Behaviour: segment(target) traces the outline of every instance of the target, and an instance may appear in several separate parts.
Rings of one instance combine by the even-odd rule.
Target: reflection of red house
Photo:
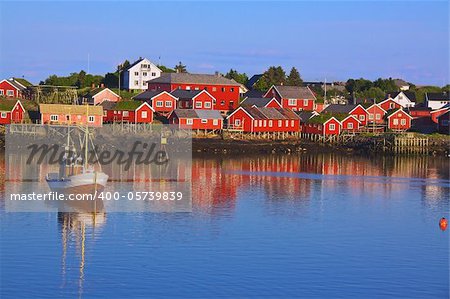
[[[118,122],[141,123],[152,123],[154,110],[147,102],[131,101],[120,101],[116,103],[108,102],[104,102],[100,105],[103,107],[103,122]]]
[[[388,112],[386,117],[388,128],[389,129],[397,131],[405,131],[411,128],[411,124],[412,118],[410,115],[400,108],[400,109],[395,110],[391,110]]]
[[[208,110],[186,109],[175,109],[168,117],[170,124],[174,124],[183,129],[202,130],[221,130],[223,126],[223,118],[218,110]]]
[[[23,121],[25,113],[25,109],[24,108],[19,100],[9,100],[1,99],[0,102],[0,124],[4,124],[19,123]]]
[[[213,110],[214,106],[214,103],[216,100],[208,91],[204,90],[188,90],[176,89],[170,93],[178,99],[178,108],[191,109],[196,109]]]
[[[254,107],[243,107],[241,106],[227,117],[228,123],[228,127],[231,129],[240,130],[246,132],[298,132],[300,128],[300,120],[299,116],[289,109],[280,108]]]
[[[274,85],[267,91],[264,97],[269,98],[276,98],[283,108],[287,108],[291,109],[295,111],[300,111],[302,110],[311,111],[315,109],[315,102],[316,98],[314,94],[309,87],[291,86],[276,86]]]

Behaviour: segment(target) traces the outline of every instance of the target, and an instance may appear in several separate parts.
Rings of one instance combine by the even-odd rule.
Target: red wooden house
[[[302,123],[302,127],[301,130],[303,134],[308,134],[331,135],[339,135],[342,130],[342,126],[339,120],[335,118],[332,114],[327,113],[314,116],[306,121],[307,122]]]
[[[388,98],[378,104],[380,107],[386,111],[393,109],[399,109],[403,107],[398,103],[396,102],[391,98]]]
[[[201,130],[213,131],[216,130],[222,130],[223,126],[223,118],[219,110],[186,109],[175,109],[168,117],[170,124],[178,125],[178,128],[184,129]]]
[[[351,132],[355,132],[359,131],[361,124],[361,122],[353,115],[348,115],[344,117],[340,120],[340,122],[342,127],[342,131]]]
[[[259,107],[280,108],[282,108],[280,104],[276,99],[277,98],[253,98],[247,97],[241,102],[241,106],[248,107],[254,107],[252,106]]]
[[[178,99],[178,108],[185,109],[190,109],[213,110],[214,107],[214,103],[216,100],[208,91],[204,90],[190,90],[176,89],[170,93]]]
[[[137,101],[144,101],[148,103],[152,107],[154,111],[163,115],[168,115],[177,108],[177,104],[178,98],[177,98],[168,92],[159,90],[157,91],[152,90],[148,90],[132,98]]]
[[[231,79],[228,79],[220,75],[199,74],[181,73],[162,73],[160,77],[152,80],[148,81],[148,90],[157,90],[171,92],[177,89],[188,90],[207,90],[216,100],[213,109],[223,111],[232,111],[238,107],[240,94],[240,84]]]
[[[399,109],[395,109],[389,110],[389,111],[386,115],[387,127],[392,130],[395,131],[405,131],[411,128],[411,122],[413,118],[401,108]]]
[[[146,102],[135,101],[131,100],[132,101],[120,101],[111,105],[110,103],[102,105],[104,109],[103,115],[103,119],[109,122],[116,122],[139,123],[152,123],[154,115],[154,109]]]
[[[25,114],[25,110],[20,101],[18,100],[12,100],[0,99],[0,124],[5,125],[3,124],[19,123],[23,121]]]
[[[368,120],[367,124],[384,124],[384,116],[387,112],[377,104],[374,104],[367,108],[366,109],[367,113],[368,111]]]
[[[1,96],[9,98],[24,98],[26,90],[26,87],[17,81],[13,79],[5,79],[1,81],[0,82],[0,96]]]
[[[450,122],[450,111],[447,111],[447,112],[443,114],[438,117],[438,132],[442,134],[450,134],[449,124]]]
[[[329,104],[321,113],[342,114],[351,115],[355,117],[359,121],[361,126],[363,126],[367,125],[368,119],[368,113],[367,111],[362,105],[358,104],[351,105],[333,104]]]
[[[273,85],[265,94],[264,97],[269,98],[275,97],[282,107],[291,109],[295,111],[299,111],[303,110],[310,111],[315,110],[315,104],[316,98],[314,94],[309,87],[291,86],[277,86]]]
[[[249,107],[245,107],[241,106],[227,117],[228,124],[228,128],[252,133],[255,132],[298,132],[300,129],[300,117],[291,110],[284,108],[256,107],[255,106]]]

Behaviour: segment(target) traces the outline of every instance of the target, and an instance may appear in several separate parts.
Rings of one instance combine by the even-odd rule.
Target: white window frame
[[[148,115],[147,111],[141,111],[141,117],[143,118],[147,118],[148,116]]]
[[[331,130],[329,131],[333,131],[337,128],[335,128],[335,124],[330,124],[329,129]]]
[[[347,125],[348,130],[349,129],[353,129],[353,123],[349,122]]]
[[[197,108],[201,109],[202,107],[202,102],[198,101],[196,101],[195,104],[195,108]]]
[[[211,102],[205,102],[204,104],[204,108],[211,108]]]
[[[381,114],[376,114],[376,120],[381,120]]]
[[[191,118],[187,118],[186,120],[186,124],[189,125],[193,125],[193,119]]]
[[[258,127],[258,120],[254,120],[254,122],[253,122],[255,127]]]
[[[14,96],[14,90],[7,90],[7,96]]]
[[[186,89],[187,90],[191,90],[191,87],[190,86],[186,86],[185,90]]]
[[[171,109],[172,105],[172,101],[165,101],[165,105],[166,107],[170,107]]]
[[[304,99],[303,102],[304,106],[308,106],[308,99]]]
[[[213,119],[213,124],[214,126],[218,125],[218,119]]]
[[[163,101],[156,101],[156,107],[163,107],[164,103]]]
[[[297,104],[297,100],[295,99],[288,99],[288,106],[296,106]]]
[[[1,118],[7,118],[7,112],[1,112]]]
[[[235,119],[234,122],[234,126],[236,127],[240,127],[241,125],[241,120],[239,119]]]
[[[129,115],[129,111],[123,111],[123,115],[122,113],[123,117],[128,117]]]
[[[91,123],[95,122],[95,116],[91,115],[89,115],[88,118],[88,122]]]
[[[359,115],[359,120],[364,121],[365,119],[365,115]]]
[[[262,127],[263,125],[263,121],[261,120],[259,120],[259,127]]]
[[[2,89],[0,89],[0,95],[4,95],[4,90]]]
[[[52,114],[51,116],[50,114],[50,121],[58,121],[59,118],[58,115],[56,115]]]
[[[272,127],[273,125],[273,121],[271,120],[269,120],[269,127]]]
[[[206,119],[201,119],[201,123],[204,124],[205,124],[209,121]]]
[[[373,113],[369,113],[369,120],[373,120],[374,118],[374,117]]]
[[[285,126],[288,127],[289,125],[289,120],[286,120],[285,122]]]
[[[403,126],[407,125],[406,124],[406,119],[401,119],[400,124]]]
[[[295,125],[295,121],[293,120],[291,120],[291,126],[294,127]]]
[[[395,118],[393,120],[393,125],[396,126],[399,124],[398,120],[399,119]]]

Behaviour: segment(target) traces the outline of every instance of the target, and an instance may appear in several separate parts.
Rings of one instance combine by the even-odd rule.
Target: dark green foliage
[[[259,81],[255,84],[255,89],[259,90],[264,91],[268,89],[273,85],[285,85],[286,83],[286,76],[285,72],[281,66],[275,67],[276,66],[271,66],[263,75]]]
[[[233,79],[237,82],[245,85],[246,84],[248,80],[248,76],[244,73],[238,73],[236,70],[230,69],[230,71],[224,76],[229,79]]]
[[[181,73],[185,73],[187,72],[186,65],[183,65],[181,61],[174,67],[174,68],[176,72]]]
[[[303,82],[300,75],[298,71],[295,67],[292,67],[292,68],[289,75],[286,80],[287,85],[292,86],[302,86]]]
[[[163,65],[158,65],[158,68],[161,69],[162,72],[167,73],[174,73],[176,72],[175,69],[169,68]]]

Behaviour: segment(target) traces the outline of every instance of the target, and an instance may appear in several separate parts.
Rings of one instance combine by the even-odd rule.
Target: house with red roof
[[[241,85],[232,79],[226,78],[219,74],[212,75],[208,74],[173,73],[162,73],[160,77],[147,82],[149,92],[150,91],[164,91],[171,92],[177,89],[188,90],[205,90],[213,96],[216,101],[213,106],[213,110],[219,110],[225,112],[231,111],[237,108],[239,104],[240,90]]]
[[[284,108],[258,107],[254,106],[249,107],[241,106],[227,117],[228,127],[230,129],[251,133],[260,132],[298,132],[300,129],[300,117],[290,109]]]
[[[20,123],[23,121],[26,112],[23,106],[19,100],[0,99],[0,124],[2,125],[14,123]]]
[[[187,109],[177,109],[172,111],[168,118],[170,124],[177,125],[180,129],[203,130],[209,131],[222,130],[223,126],[223,118],[221,114],[218,110]]]
[[[411,127],[412,120],[413,118],[401,108],[399,109],[393,109],[388,111],[385,118],[386,118],[387,124],[387,128],[394,131],[405,131],[410,129]]]
[[[287,108],[295,111],[299,111],[303,110],[310,111],[315,110],[315,104],[316,98],[314,94],[309,87],[293,86],[287,86],[281,85],[277,86],[273,85],[264,95],[263,97],[270,98],[276,98],[283,108]]]
[[[178,103],[177,107],[183,109],[209,110],[213,110],[216,100],[208,91],[204,90],[190,90],[176,89],[170,93],[178,99]]]

